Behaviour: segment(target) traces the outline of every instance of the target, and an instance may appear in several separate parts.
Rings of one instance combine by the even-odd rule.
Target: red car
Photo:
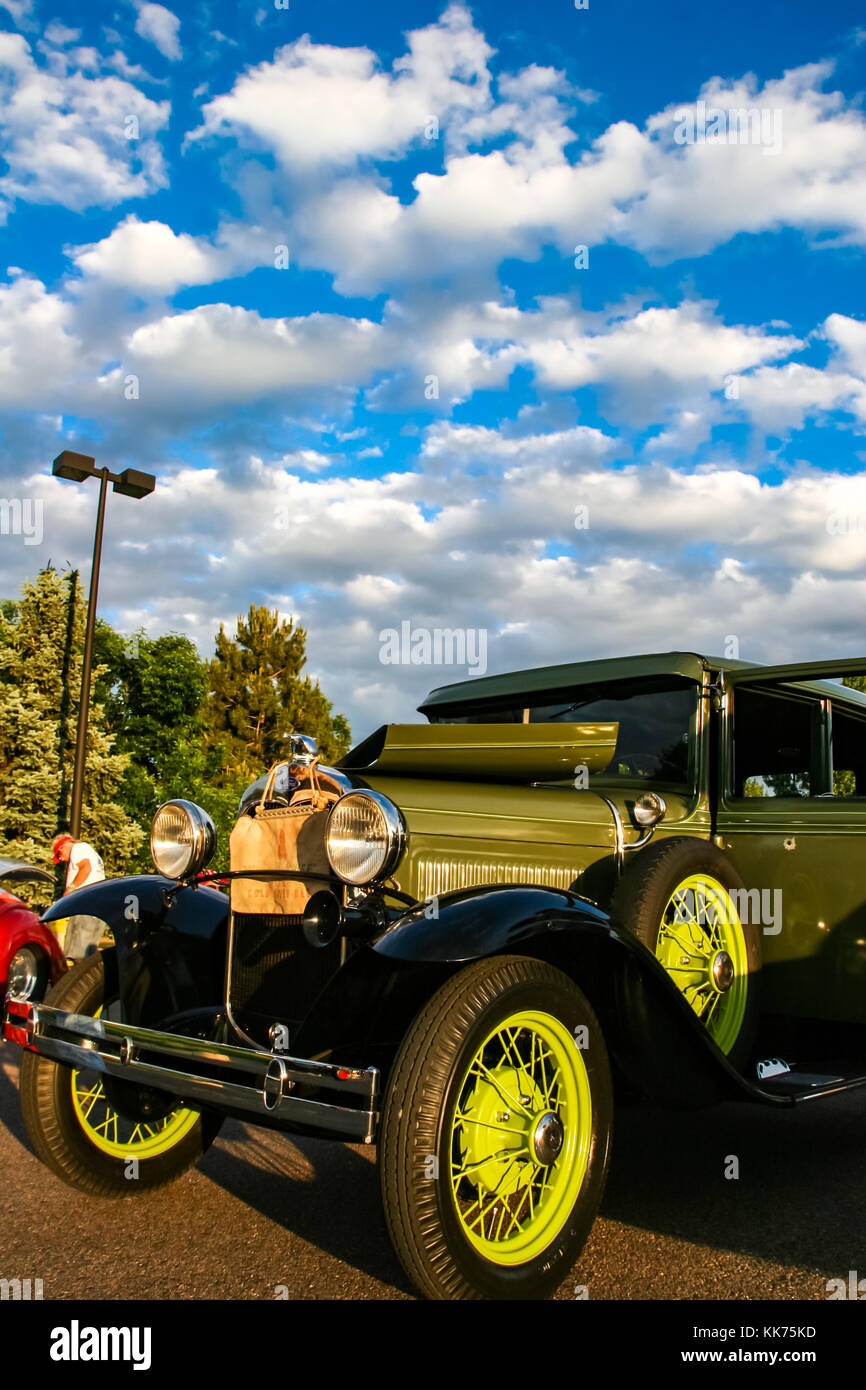
[[[3,884],[39,880],[53,882],[52,875],[41,868],[17,861],[0,858],[0,1013],[5,1013],[5,1001],[7,990],[17,998],[41,1000],[49,988],[66,970],[66,959],[54,933],[40,921],[38,915]]]

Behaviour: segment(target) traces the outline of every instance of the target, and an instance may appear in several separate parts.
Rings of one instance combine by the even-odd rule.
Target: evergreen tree
[[[50,567],[25,584],[18,604],[4,605],[0,616],[0,856],[27,860],[51,868],[51,839],[68,825],[86,615],[86,606],[75,571],[64,579]],[[129,758],[113,750],[114,738],[105,728],[103,711],[92,688],[84,783],[82,837],[92,842],[105,861],[107,875],[123,873],[143,837],[116,798]]]
[[[332,714],[332,707],[317,684],[299,675],[306,661],[306,630],[262,607],[251,605],[248,616],[238,618],[236,636],[229,638],[222,625],[216,639],[216,655],[209,665],[209,694],[203,708],[208,747],[223,746],[223,778],[231,782],[244,777],[251,781],[283,754],[285,737],[294,731],[315,736],[324,762],[334,762],[349,748],[350,732],[345,716]]]

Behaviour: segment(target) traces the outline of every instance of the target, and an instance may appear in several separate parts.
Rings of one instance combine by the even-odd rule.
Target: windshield
[[[620,727],[614,757],[605,769],[590,776],[590,783],[612,779],[664,782],[688,789],[693,783],[692,756],[697,720],[697,685],[686,679],[671,678],[666,680],[609,682],[603,686],[583,686],[564,691],[529,693],[517,704],[513,698],[506,702],[477,702],[462,709],[452,707],[441,715],[431,714],[430,723],[523,723],[618,722]]]

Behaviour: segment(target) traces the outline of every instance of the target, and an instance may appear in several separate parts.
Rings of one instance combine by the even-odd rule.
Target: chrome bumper
[[[100,1071],[119,1079],[165,1091],[184,1100],[215,1108],[236,1107],[262,1117],[269,1116],[327,1131],[356,1142],[372,1143],[376,1134],[379,1073],[377,1068],[359,1069],[227,1045],[64,1012],[43,1004],[35,1004],[8,997],[4,1038],[63,1064]],[[313,1086],[362,1099],[358,1109],[292,1095],[297,1086]],[[232,1080],[217,1079],[200,1072],[199,1068],[217,1068],[234,1073]]]

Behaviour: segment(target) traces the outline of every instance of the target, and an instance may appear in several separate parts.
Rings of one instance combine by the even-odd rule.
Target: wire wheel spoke
[[[528,1119],[531,1113],[521,1102],[507,1091],[500,1078],[479,1062],[480,1067],[485,1080],[489,1082],[509,1105],[516,1109]]]
[[[498,1162],[507,1155],[515,1153],[512,1148],[503,1148],[471,1164],[456,1165],[452,1163],[452,1169],[457,1179],[469,1176],[486,1168],[489,1164]]]
[[[678,949],[691,956],[705,957],[707,943],[703,937],[698,941],[685,941],[673,931],[670,924],[663,923],[660,933],[660,939],[663,934],[672,941]]]

